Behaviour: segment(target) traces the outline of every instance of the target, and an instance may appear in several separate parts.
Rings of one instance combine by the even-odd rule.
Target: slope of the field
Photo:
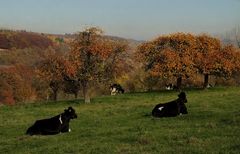
[[[172,118],[152,118],[150,115],[151,111],[155,104],[169,101],[175,99],[178,93],[173,92],[132,93],[115,96],[104,96],[93,99],[91,104],[84,104],[82,100],[69,102],[29,104],[13,106],[0,106],[0,153],[12,154],[21,153],[57,154],[62,153],[81,153],[85,154],[90,153],[112,153],[174,153],[240,153],[240,87],[234,87],[230,88],[220,87],[203,91],[199,90],[192,90],[186,91],[188,99],[187,107],[190,114]],[[37,119],[47,118],[59,114],[69,106],[73,106],[78,114],[78,118],[71,121],[70,126],[73,132],[49,136],[30,136],[24,135],[27,128]]]

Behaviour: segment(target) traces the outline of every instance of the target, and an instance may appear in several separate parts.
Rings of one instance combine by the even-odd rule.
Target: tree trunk
[[[181,90],[182,86],[182,77],[178,77],[177,80],[177,90]]]
[[[86,103],[90,103],[90,97],[88,92],[88,88],[87,84],[88,86],[87,82],[83,82],[82,85],[83,85],[83,89],[84,101]]]
[[[208,85],[209,81],[209,74],[204,74],[204,87],[202,88],[206,89]]]
[[[53,100],[56,101],[57,101],[57,94],[58,90],[53,90]]]
[[[78,92],[75,92],[74,94],[75,98],[76,100],[78,96]]]
[[[50,83],[50,85],[49,85],[52,90],[53,94],[53,99],[52,97],[53,101],[57,101],[57,95],[59,88],[59,83],[55,81],[56,82],[52,81]]]

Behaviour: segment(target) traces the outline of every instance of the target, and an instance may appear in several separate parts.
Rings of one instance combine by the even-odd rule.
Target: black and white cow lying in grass
[[[115,95],[119,93],[124,93],[124,90],[120,84],[112,84],[112,86],[111,84],[109,88],[110,88],[111,95]]]
[[[71,119],[73,119],[77,118],[77,114],[76,114],[74,109],[72,107],[68,107],[70,108],[64,110],[64,112],[54,117],[47,119],[38,120],[30,127],[28,129],[26,133],[26,134],[31,135],[52,135],[60,133],[69,132],[71,131],[69,127],[69,123]]]
[[[178,99],[175,100],[167,103],[161,104],[156,105],[152,111],[152,116],[157,117],[172,117],[177,116],[181,114],[186,114],[188,113],[187,109],[185,105],[186,102],[187,104],[187,100],[185,92],[181,92],[178,96]]]
[[[178,89],[176,85],[169,83],[171,84],[166,84],[165,87],[166,90],[177,90]]]

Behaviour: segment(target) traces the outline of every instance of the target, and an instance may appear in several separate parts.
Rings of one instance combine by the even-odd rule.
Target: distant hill
[[[75,38],[76,34],[51,34],[43,33],[29,32],[22,30],[8,30],[0,29],[0,50],[6,49],[10,49],[14,48],[18,49],[31,48],[36,47],[41,49],[45,49],[56,44],[63,44],[68,45],[68,43],[72,41]],[[112,36],[106,35],[105,37],[113,40],[126,41],[127,41],[132,49],[135,49],[139,44],[143,42],[144,41],[140,41],[132,39],[128,39],[116,36]]]
[[[69,45],[69,41],[70,43],[76,36],[75,32],[74,34],[45,34],[47,37],[51,39],[54,43],[61,44]],[[132,39],[129,39],[121,37],[115,36],[105,35],[104,37],[111,40],[118,41],[125,41],[129,43],[130,48],[129,53],[130,53],[134,52],[137,46],[143,42],[145,41],[140,41]]]
[[[38,47],[36,48],[44,49],[49,48],[47,47],[52,46],[57,43],[58,44],[62,44],[62,43],[68,46],[68,43],[72,41],[75,38],[76,34],[50,34],[44,33],[28,32],[24,30],[10,30],[0,29],[0,51],[4,49],[10,49],[15,48],[20,49]],[[232,31],[229,31],[224,34],[215,34],[214,36],[218,38],[225,44],[232,44],[236,46],[238,45],[237,41],[236,40],[236,33],[234,30],[230,30]],[[122,38],[122,37],[106,35],[105,37],[110,38],[108,39],[123,41],[127,41],[132,49],[134,49],[140,44],[144,42],[145,41],[141,41],[132,39]],[[240,39],[240,32],[238,32],[237,37],[239,41]]]
[[[53,43],[48,37],[43,34],[31,32],[22,31],[4,30],[0,30],[0,49],[10,49],[15,48],[19,49],[36,47],[38,48],[45,49],[53,45]]]
[[[76,34],[45,34],[55,42],[56,41],[70,42],[71,41],[76,37]],[[121,37],[108,35],[105,35],[106,38],[113,40],[123,41],[127,41],[131,44],[137,44],[137,45],[143,42],[144,41],[133,40],[135,39],[129,39]]]

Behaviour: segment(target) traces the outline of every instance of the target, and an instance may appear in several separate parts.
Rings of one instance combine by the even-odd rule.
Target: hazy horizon
[[[219,34],[224,33],[240,25],[240,0],[186,0],[182,1],[178,0],[120,0],[122,1],[114,0],[60,0],[50,0],[52,1],[44,0],[39,1],[35,0],[7,0],[9,1],[0,0],[0,28],[12,29],[55,34],[75,33],[82,30],[86,27],[97,26],[103,29],[106,35],[110,35],[140,40],[152,39],[161,34],[180,32],[202,33]]]

